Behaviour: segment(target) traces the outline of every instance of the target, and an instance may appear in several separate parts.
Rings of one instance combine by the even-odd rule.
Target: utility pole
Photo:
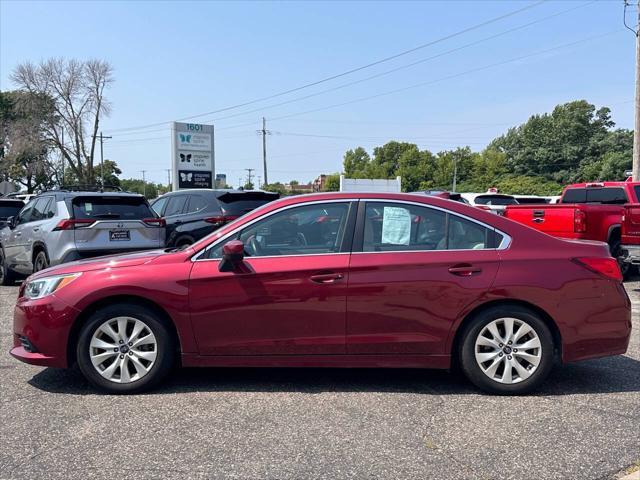
[[[65,146],[64,139],[64,127],[62,127],[61,134],[61,143],[62,149],[61,147],[62,157],[62,175],[61,186],[60,184],[61,189],[64,188],[64,183],[65,183],[64,179],[65,175],[65,163],[64,144]]]
[[[262,117],[262,129],[257,131],[258,134],[262,135],[263,159],[263,166],[264,184],[268,184],[267,165],[266,142],[266,136],[272,133],[266,129],[266,121],[265,117]]]
[[[250,168],[246,168],[244,169],[248,172],[247,179],[247,184],[253,185],[252,184],[252,180],[253,172],[255,169]]]
[[[261,185],[261,177],[259,174],[257,177],[257,188],[260,189]]]
[[[456,193],[457,179],[457,159],[454,155],[454,170],[453,179],[452,192]]]
[[[101,165],[101,187],[104,188],[104,167],[103,148],[103,143],[104,139],[110,139],[113,137],[109,136],[103,136],[102,131],[101,131],[99,136],[100,142]]]
[[[171,192],[171,169],[166,169],[167,174],[168,186]]]
[[[627,8],[630,4],[630,0],[624,0],[624,24],[626,28],[633,32],[636,38],[636,53],[635,86],[635,116],[633,152],[632,177],[634,181],[640,181],[640,0],[637,1],[637,19],[636,28],[629,27],[626,22],[626,12]]]
[[[141,170],[142,174],[143,184],[143,196],[147,197],[146,196],[146,177],[145,179],[146,170]]]

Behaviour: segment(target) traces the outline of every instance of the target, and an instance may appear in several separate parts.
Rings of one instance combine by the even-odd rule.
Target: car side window
[[[237,238],[245,244],[245,255],[251,257],[301,255],[308,254],[327,254],[340,252],[345,232],[350,204],[345,202],[307,205],[286,209],[262,219],[240,231],[239,235],[225,240],[211,249],[206,257],[212,259],[221,258],[223,244]]]
[[[366,202],[365,217],[363,237],[363,252],[409,251],[420,251],[458,249],[479,249],[490,248],[493,237],[493,230],[461,217],[431,208],[408,204],[377,202]]]
[[[193,194],[189,196],[188,206],[186,213],[196,213],[201,211],[207,208],[207,203],[206,198],[202,195]]]
[[[48,205],[45,214],[45,218],[51,218],[55,216],[57,212],[57,208],[56,201],[54,197],[52,197],[51,200]]]
[[[151,206],[154,211],[160,216],[162,216],[163,212],[162,214],[163,209],[167,203],[168,197],[164,197],[155,201]]]
[[[31,217],[29,221],[37,221],[47,219],[46,214],[49,204],[51,200],[51,197],[42,197],[37,199],[35,204],[31,213]]]
[[[187,195],[177,195],[171,197],[168,202],[164,215],[166,217],[182,214],[186,204],[187,200]]]
[[[34,206],[36,202],[35,198],[34,200],[29,201],[25,207],[19,212],[16,224],[20,225],[31,221],[31,214]]]

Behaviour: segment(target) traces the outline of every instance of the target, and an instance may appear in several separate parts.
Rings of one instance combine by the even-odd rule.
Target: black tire
[[[7,267],[3,250],[0,247],[0,285],[5,286],[11,286],[15,284],[15,274]]]
[[[81,328],[76,350],[76,356],[78,365],[85,378],[96,387],[108,393],[125,394],[134,394],[150,389],[166,377],[174,365],[176,345],[169,329],[164,320],[152,310],[136,304],[122,303],[102,308],[93,313]],[[154,362],[147,373],[140,378],[129,383],[117,383],[102,376],[93,365],[90,356],[90,344],[93,336],[101,325],[107,321],[118,317],[127,317],[142,321],[152,333],[156,341],[156,357]],[[116,354],[116,362],[118,357],[122,359],[126,354],[124,355]]]
[[[466,325],[461,335],[458,354],[462,371],[473,384],[485,392],[502,395],[514,395],[528,393],[538,388],[548,376],[552,369],[554,363],[555,351],[553,337],[545,322],[535,313],[528,309],[518,305],[504,305],[490,308],[480,312]],[[476,341],[486,326],[497,319],[512,318],[520,322],[524,322],[531,327],[539,339],[541,346],[541,359],[529,377],[516,383],[503,383],[490,377],[484,372],[476,358]],[[517,361],[516,356],[509,350],[500,350],[500,359],[507,358]],[[519,365],[528,367],[528,363],[524,362]],[[484,365],[490,365],[491,359]],[[502,352],[510,352],[513,356]],[[515,367],[511,371],[517,373]],[[502,372],[507,367],[502,366]]]
[[[620,241],[614,241],[610,246],[610,250],[611,256],[617,260],[620,267],[621,272],[625,280],[630,278],[637,270],[635,266],[628,262],[624,260],[622,253],[622,247]]]
[[[190,245],[194,243],[194,240],[189,237],[184,237],[179,239],[175,242],[176,248],[185,248]]]
[[[40,249],[36,255],[33,262],[33,272],[35,273],[39,271],[43,270],[49,267],[49,260],[45,251]]]

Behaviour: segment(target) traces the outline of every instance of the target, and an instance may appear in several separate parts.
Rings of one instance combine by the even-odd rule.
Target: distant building
[[[287,192],[310,193],[314,192],[314,185],[313,183],[303,184],[290,184],[288,183],[284,185]]]
[[[215,188],[225,188],[227,185],[227,178],[226,174],[222,173],[217,173],[215,179]]]

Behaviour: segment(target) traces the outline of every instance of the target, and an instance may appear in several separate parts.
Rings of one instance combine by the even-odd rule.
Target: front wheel
[[[15,277],[12,271],[8,267],[5,260],[4,253],[0,247],[0,286],[9,286],[15,284]]]
[[[474,385],[487,392],[499,394],[520,394],[527,393],[539,387],[549,374],[552,368],[554,359],[554,345],[551,333],[546,324],[534,312],[516,305],[491,308],[480,313],[466,327],[461,340],[461,347],[459,352],[461,367],[467,377]]]
[[[100,389],[113,393],[137,393],[150,388],[155,385],[167,375],[173,365],[175,346],[170,332],[165,323],[155,312],[134,304],[117,304],[98,310],[91,316],[82,328],[77,346],[77,359],[80,370],[89,381]]]

